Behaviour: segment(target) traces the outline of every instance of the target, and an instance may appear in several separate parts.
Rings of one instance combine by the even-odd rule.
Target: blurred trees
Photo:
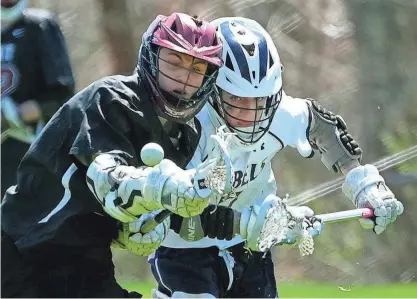
[[[366,162],[371,162],[388,154],[393,154],[417,144],[417,111],[416,107],[417,81],[416,61],[417,37],[417,24],[415,18],[417,11],[417,3],[413,1],[345,1],[350,13],[349,15],[356,27],[355,33],[357,57],[359,89],[355,96],[360,99],[361,104],[356,107],[356,113],[372,117],[364,117],[363,127],[366,128],[366,136],[375,136],[366,140],[371,151],[366,156]],[[417,177],[403,184],[397,180],[387,181],[396,195],[404,204],[406,208],[405,213],[385,235],[372,238],[372,243],[366,242],[364,260],[370,273],[375,273],[373,279],[381,283],[388,280],[417,281],[417,260],[414,253],[417,243],[414,239],[407,236],[407,231],[414,231],[417,223],[413,220],[410,213],[417,207],[413,198],[417,190]],[[387,173],[387,180],[389,172],[395,176],[401,176],[402,170],[411,170],[416,164],[416,159],[400,165]],[[375,119],[380,119],[379,125],[374,125]],[[400,256],[392,253],[401,252]]]
[[[101,11],[100,22],[100,27],[102,31],[102,38],[107,44],[109,49],[110,61],[112,64],[112,69],[111,73],[118,74],[131,74],[135,67],[137,60],[137,53],[136,49],[139,43],[134,43],[133,38],[134,38],[131,23],[128,14],[128,6],[126,0],[97,0],[99,6]]]
[[[402,114],[407,110],[414,99],[417,89],[415,82],[417,74],[416,66],[417,32],[417,24],[415,17],[417,10],[417,4],[411,5],[412,1],[361,1],[355,0],[345,2],[350,11],[349,15],[356,28],[355,35],[355,46],[357,53],[355,61],[358,68],[357,72],[359,89],[354,95],[359,100],[356,111],[365,115],[378,115],[383,121],[381,126],[374,126],[372,117],[364,118],[363,127],[367,128],[367,135],[378,137],[381,128],[391,128],[402,118]],[[374,161],[382,154],[374,151],[367,154],[368,161]],[[371,142],[377,145],[378,139],[374,138]],[[377,152],[378,146],[373,146]]]

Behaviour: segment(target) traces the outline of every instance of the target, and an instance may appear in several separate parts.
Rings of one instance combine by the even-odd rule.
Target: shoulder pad
[[[311,117],[308,106],[305,100],[297,98],[293,98],[284,94],[283,97],[275,115],[269,131],[280,139],[282,140],[283,146],[290,146],[296,148],[303,157],[311,157],[313,153],[312,149],[307,138],[311,121]]]

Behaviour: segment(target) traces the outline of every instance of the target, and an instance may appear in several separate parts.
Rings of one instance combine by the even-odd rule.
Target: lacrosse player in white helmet
[[[149,260],[155,277],[158,282],[158,290],[154,290],[154,296],[206,298],[229,297],[254,298],[278,296],[274,274],[274,268],[270,252],[259,252],[259,236],[270,207],[282,200],[275,195],[277,190],[270,160],[286,146],[295,147],[304,158],[312,157],[316,150],[320,153],[323,164],[329,169],[347,174],[342,192],[358,207],[371,207],[377,216],[366,225],[379,234],[402,213],[403,207],[388,188],[374,166],[360,164],[362,150],[349,134],[342,118],[324,109],[315,100],[291,98],[284,93],[282,87],[282,65],[276,48],[269,34],[256,22],[247,18],[232,17],[213,21],[223,45],[222,59],[224,64],[220,69],[216,84],[219,90],[219,97],[213,97],[197,116],[203,128],[202,136],[198,149],[188,167],[194,168],[211,156],[211,151],[215,146],[210,136],[224,125],[227,132],[234,133],[228,140],[228,152],[231,157],[234,174],[233,186],[236,196],[225,196],[212,203],[218,205],[214,211],[209,208],[201,215],[189,218],[182,218],[176,215],[171,217],[171,230],[163,244]],[[297,207],[287,206],[288,211],[300,219],[313,219],[314,212],[307,207]],[[319,220],[310,221],[308,231],[313,238],[324,228]],[[295,243],[300,236],[301,231],[289,230],[285,239],[277,244]],[[234,235],[234,211],[241,212],[240,235]]]

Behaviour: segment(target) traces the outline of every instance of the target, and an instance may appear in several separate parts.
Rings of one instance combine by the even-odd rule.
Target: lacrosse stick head
[[[286,205],[283,200],[279,199],[280,200],[274,200],[273,203],[267,212],[263,226],[261,230],[258,242],[258,247],[261,252],[265,252],[271,249],[275,245],[280,243],[286,238],[289,228],[291,224],[291,216],[286,207]]]
[[[215,195],[227,195],[234,196],[233,188],[234,174],[231,157],[229,151],[230,138],[234,133],[225,132],[225,126],[221,126],[216,133],[210,137],[215,141],[215,149],[209,154],[207,159],[200,165],[196,168],[196,181],[198,185],[197,191],[200,197],[205,197]]]
[[[298,246],[300,253],[301,256],[305,256],[310,255],[314,252],[314,240],[312,236],[308,233],[306,229],[303,229],[301,235],[300,240]]]
[[[290,243],[298,244],[298,246],[301,256],[309,255],[313,253],[314,249],[314,241],[307,229],[311,226],[307,217],[301,217],[292,212],[287,206],[288,196],[284,199],[280,199],[274,201],[266,216],[259,238],[259,248],[261,252],[265,252],[271,249],[274,245],[281,244]],[[288,240],[289,237],[295,240]]]

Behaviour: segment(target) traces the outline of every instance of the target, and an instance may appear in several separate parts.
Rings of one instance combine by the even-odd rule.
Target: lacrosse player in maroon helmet
[[[115,238],[118,245],[141,255],[148,255],[160,245],[166,234],[170,223],[169,218],[149,233],[141,234],[138,228],[159,210],[166,209],[185,218],[200,214],[208,204],[208,199],[199,197],[195,191],[192,174],[183,170],[193,156],[201,134],[201,126],[194,117],[206,103],[215,88],[218,70],[222,63],[220,57],[222,46],[212,25],[185,14],[174,13],[169,16],[157,16],[143,36],[136,70],[132,76],[115,75],[98,80],[74,96],[53,116],[26,154],[18,170],[17,185],[8,189],[2,203],[2,295],[8,297],[121,297],[140,295],[130,294],[119,286],[115,279],[110,246]],[[141,148],[150,141],[162,145],[166,158],[154,168],[146,166],[140,157]],[[127,231],[118,238],[121,222]]]

